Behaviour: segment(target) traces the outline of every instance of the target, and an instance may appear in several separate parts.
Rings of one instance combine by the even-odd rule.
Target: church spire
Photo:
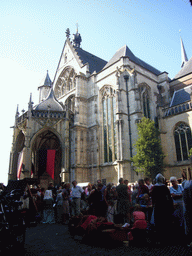
[[[183,67],[188,60],[186,52],[184,46],[183,42],[181,37],[180,36],[181,46],[181,53],[182,63],[181,67]]]

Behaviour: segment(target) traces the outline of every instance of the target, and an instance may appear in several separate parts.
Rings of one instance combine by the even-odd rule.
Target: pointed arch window
[[[58,79],[55,88],[55,94],[57,98],[62,97],[60,96],[64,95],[74,88],[76,87],[76,74],[74,69],[70,67],[67,67],[61,74]]]
[[[104,96],[102,101],[103,123],[103,139],[104,145],[103,143],[104,155],[104,162],[111,162],[116,160],[117,158],[117,150],[116,127],[115,123],[116,119],[116,99],[114,94],[108,94]]]
[[[191,149],[192,145],[191,129],[190,128],[187,124],[183,123],[181,123],[175,128],[174,133],[174,135],[176,151],[177,161],[183,161],[188,159],[189,151]]]
[[[147,118],[151,118],[150,103],[150,89],[147,85],[143,85],[139,87],[140,96],[141,100],[141,107],[143,111],[144,116]]]

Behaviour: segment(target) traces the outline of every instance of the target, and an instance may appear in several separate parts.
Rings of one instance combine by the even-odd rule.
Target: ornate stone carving
[[[38,117],[35,121],[41,125],[43,127],[53,127],[57,125],[57,124],[61,122],[61,120],[56,119],[58,120],[47,118],[39,118],[38,120]]]
[[[76,78],[77,74],[75,72],[73,68],[69,67],[68,67],[63,70],[63,71],[60,75],[57,81],[55,88],[55,94],[57,98],[58,98],[65,94],[69,91],[76,87]]]

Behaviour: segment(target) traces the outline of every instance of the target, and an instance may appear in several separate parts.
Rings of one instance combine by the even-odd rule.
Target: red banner
[[[55,152],[57,151],[53,150],[47,150],[47,158],[46,171],[50,176],[54,181],[54,175],[55,159]]]

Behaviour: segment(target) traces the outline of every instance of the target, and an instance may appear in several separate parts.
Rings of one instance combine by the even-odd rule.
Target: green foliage
[[[136,155],[133,156],[132,160],[134,164],[137,168],[136,171],[138,172],[142,172],[147,176],[152,178],[153,179],[156,175],[158,173],[163,171],[163,160],[165,156],[164,155],[162,150],[161,143],[159,135],[159,132],[157,128],[155,128],[155,123],[151,120],[147,118],[143,117],[141,121],[142,122],[137,125],[138,131],[138,138],[134,146],[136,150]]]
[[[192,156],[192,147],[189,151],[189,158],[191,158]]]

